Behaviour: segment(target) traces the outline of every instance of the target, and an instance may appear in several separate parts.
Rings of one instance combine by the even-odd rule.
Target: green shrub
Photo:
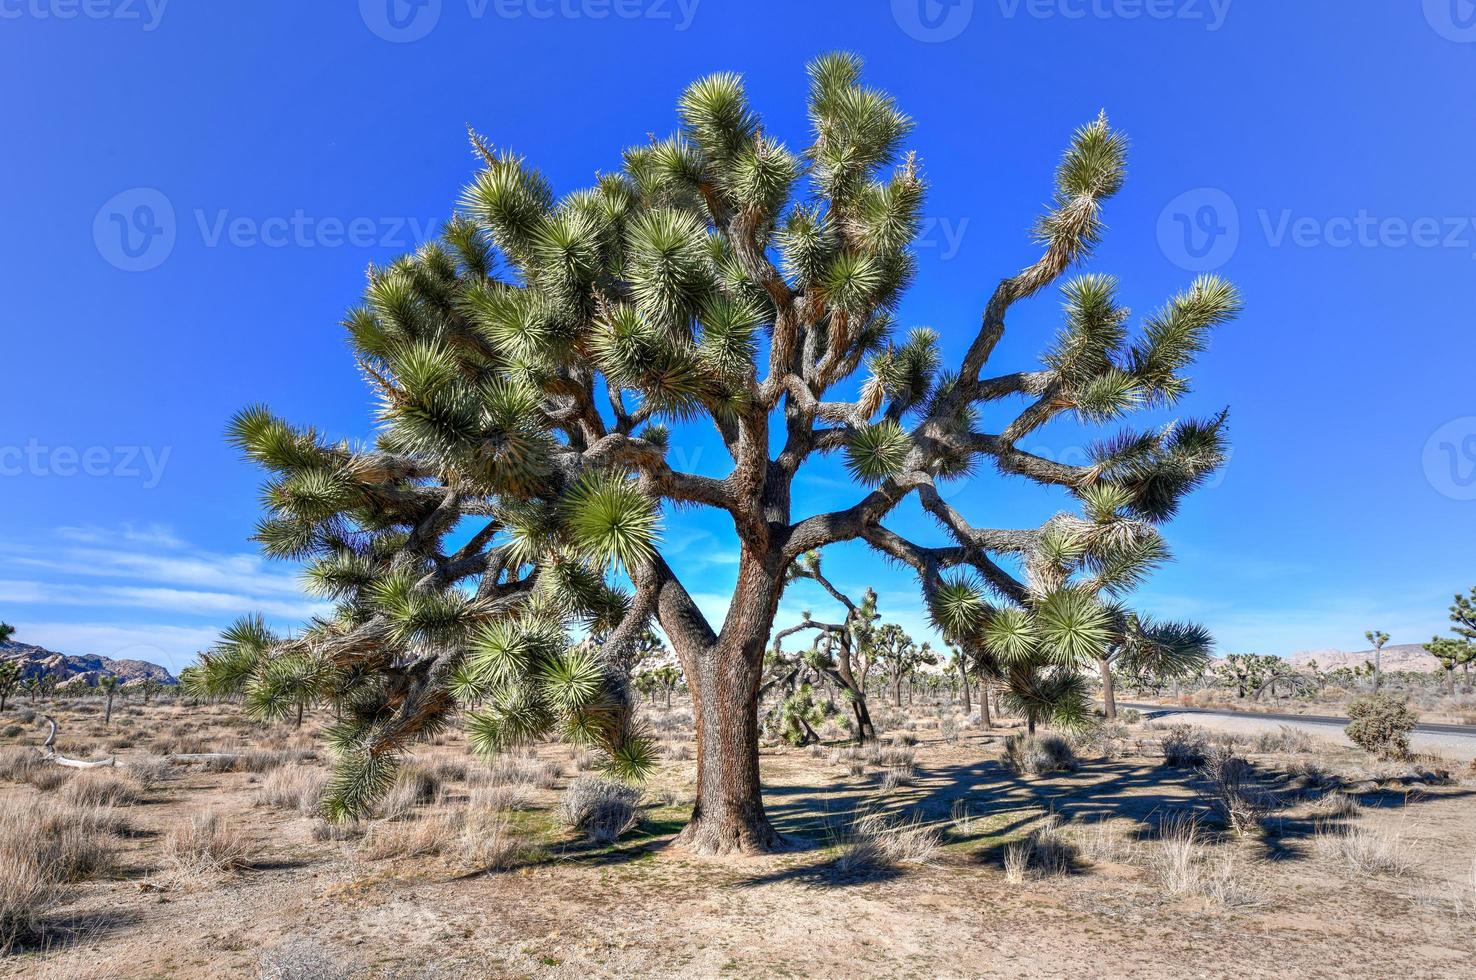
[[[1054,734],[1031,736],[1018,732],[1005,739],[1006,763],[1018,773],[1040,774],[1056,771],[1075,771],[1079,764],[1070,744],[1064,737]]]
[[[1415,726],[1417,719],[1404,700],[1381,694],[1356,697],[1348,705],[1348,714],[1351,720],[1345,731],[1348,738],[1358,746],[1383,758],[1406,758],[1410,752],[1409,736]]]

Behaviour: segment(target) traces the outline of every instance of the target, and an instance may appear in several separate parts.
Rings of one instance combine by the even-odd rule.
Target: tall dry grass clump
[[[188,821],[172,830],[166,839],[165,854],[177,872],[188,874],[235,874],[248,867],[249,843],[241,832],[217,813],[206,811],[192,814]]]
[[[624,783],[598,776],[580,776],[572,782],[565,792],[558,809],[559,818],[567,827],[584,835],[590,842],[605,845],[613,843],[637,822],[640,792]]]
[[[860,814],[852,821],[837,841],[840,853],[834,864],[835,871],[842,876],[871,874],[892,869],[899,865],[923,865],[933,862],[942,845],[938,831],[924,824],[920,815],[908,817],[891,817],[876,811],[867,811]]]
[[[43,932],[45,913],[61,898],[64,884],[93,877],[109,870],[114,860],[109,836],[119,828],[118,821],[99,808],[75,808],[48,801],[35,801],[29,805],[0,811],[0,950],[38,938]]]
[[[280,766],[269,771],[263,780],[259,791],[258,802],[263,805],[279,809],[295,811],[308,816],[317,814],[330,777],[323,771],[310,766]]]

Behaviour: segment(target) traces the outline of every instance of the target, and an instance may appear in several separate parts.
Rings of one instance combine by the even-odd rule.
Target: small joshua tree
[[[1476,642],[1448,637],[1435,636],[1430,642],[1423,645],[1423,649],[1435,657],[1446,673],[1447,687],[1450,694],[1455,694],[1455,669],[1466,667],[1476,659]]]
[[[1051,201],[1035,227],[1039,256],[993,289],[977,327],[950,326],[957,370],[946,370],[938,331],[894,332],[924,212],[923,170],[903,144],[913,124],[888,94],[863,85],[859,58],[833,53],[810,65],[810,145],[794,153],[761,124],[737,75],[718,74],[693,83],[678,100],[679,133],[626,151],[622,167],[559,199],[527,163],[472,137],[482,165],[440,241],[370,273],[364,304],[346,320],[354,353],[380,407],[374,445],[336,443],[256,407],[232,424],[233,442],[270,473],[259,539],[270,556],[308,561],[314,585],[337,604],[334,614],[272,644],[270,657],[323,657],[346,720],[330,734],[340,762],[327,805],[332,814],[362,813],[392,780],[399,752],[459,716],[482,752],[557,732],[598,745],[616,771],[633,776],[649,767],[649,744],[630,718],[626,649],[654,617],[672,645],[691,690],[698,731],[696,803],[679,843],[699,853],[772,850],[780,842],[764,811],[760,784],[758,695],[777,608],[797,557],[837,542],[859,541],[916,572],[926,604],[948,603],[955,635],[974,634],[1020,668],[1038,714],[1081,692],[1065,679],[1108,641],[1110,616],[1096,598],[1133,580],[1180,501],[1224,461],[1225,415],[1123,434],[1094,446],[1087,466],[1065,465],[1021,450],[1020,442],[1063,415],[1094,425],[1176,402],[1190,387],[1185,370],[1240,305],[1234,288],[1216,277],[1201,277],[1133,332],[1111,276],[1090,273],[1062,282],[1063,326],[1036,368],[986,371],[1012,311],[1090,257],[1103,232],[1103,206],[1124,184],[1127,141],[1102,116],[1076,131],[1056,172]],[[659,524],[694,506],[729,517],[740,558],[725,621],[712,625],[661,553]],[[985,468],[1066,491],[1083,509],[1022,530],[977,525],[938,488]],[[796,514],[794,480],[809,459],[840,454],[857,487],[835,510]],[[666,458],[674,425],[711,430],[733,463],[721,479],[678,470]],[[912,497],[944,528],[946,544],[923,544],[886,526],[889,515]],[[1047,586],[1018,579],[1008,567],[1042,553],[1067,561],[1071,574]],[[594,656],[569,644],[576,622],[605,639]],[[235,657],[229,638],[209,659]],[[957,501],[984,508],[990,493]],[[269,682],[264,667],[242,689]]]
[[[0,644],[10,643],[11,638],[16,634],[16,628],[6,622],[0,621]]]
[[[121,684],[120,678],[116,675],[108,675],[99,678],[98,685],[105,700],[105,725],[110,725],[114,701]]]
[[[1381,655],[1382,648],[1390,638],[1388,633],[1377,630],[1370,630],[1365,633],[1366,640],[1371,644],[1374,652],[1372,689],[1377,692],[1381,685],[1382,674]]]
[[[9,698],[20,684],[22,670],[19,661],[3,660],[0,664],[0,711],[3,711]]]

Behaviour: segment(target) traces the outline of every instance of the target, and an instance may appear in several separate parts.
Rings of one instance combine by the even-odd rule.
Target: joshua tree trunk
[[[970,679],[969,679],[966,667],[960,662],[960,667],[963,713],[967,716],[972,714]]]
[[[901,681],[901,676],[897,675],[893,680],[893,699],[894,707],[900,709],[902,706]]]
[[[105,726],[110,725],[112,708],[113,708],[114,696],[113,692],[109,691],[106,697],[105,718]]]
[[[296,718],[294,728],[296,729],[300,729],[302,725],[304,716],[304,708],[305,706],[303,701],[299,701],[297,705]]]
[[[667,710],[670,710],[672,706],[672,698],[673,690],[672,686],[667,686],[666,691],[665,705]]]
[[[1103,693],[1104,707],[1104,717],[1110,721],[1115,721],[1117,717],[1117,711],[1115,699],[1115,684],[1110,662],[1107,658],[1098,658]]]
[[[774,851],[783,841],[770,824],[762,802],[758,748],[758,696],[761,683],[763,658],[783,583],[783,567],[774,568],[745,555],[726,621],[719,636],[713,637],[684,590],[662,588],[659,600],[660,619],[681,660],[693,702],[697,748],[696,769],[697,796],[690,820],[677,839],[677,844],[697,854],[756,853]]]
[[[981,710],[981,722],[986,729],[993,729],[990,699],[992,694],[990,681],[986,678],[981,681],[979,699]]]

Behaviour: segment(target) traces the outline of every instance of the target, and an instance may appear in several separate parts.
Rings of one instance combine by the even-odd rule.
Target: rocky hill
[[[1383,647],[1381,662],[1383,670],[1390,672],[1409,672],[1428,673],[1440,670],[1439,662],[1418,644],[1400,644]],[[1298,668],[1306,667],[1313,662],[1324,672],[1342,667],[1355,668],[1374,660],[1374,650],[1351,652],[1332,649],[1294,653],[1288,659]]]
[[[34,645],[14,642],[0,643],[0,660],[21,662],[24,678],[44,673],[56,675],[62,683],[78,678],[95,685],[101,677],[118,676],[126,687],[150,679],[166,684],[174,684],[178,681],[166,668],[149,662],[137,660],[118,660],[92,655],[69,656]]]

